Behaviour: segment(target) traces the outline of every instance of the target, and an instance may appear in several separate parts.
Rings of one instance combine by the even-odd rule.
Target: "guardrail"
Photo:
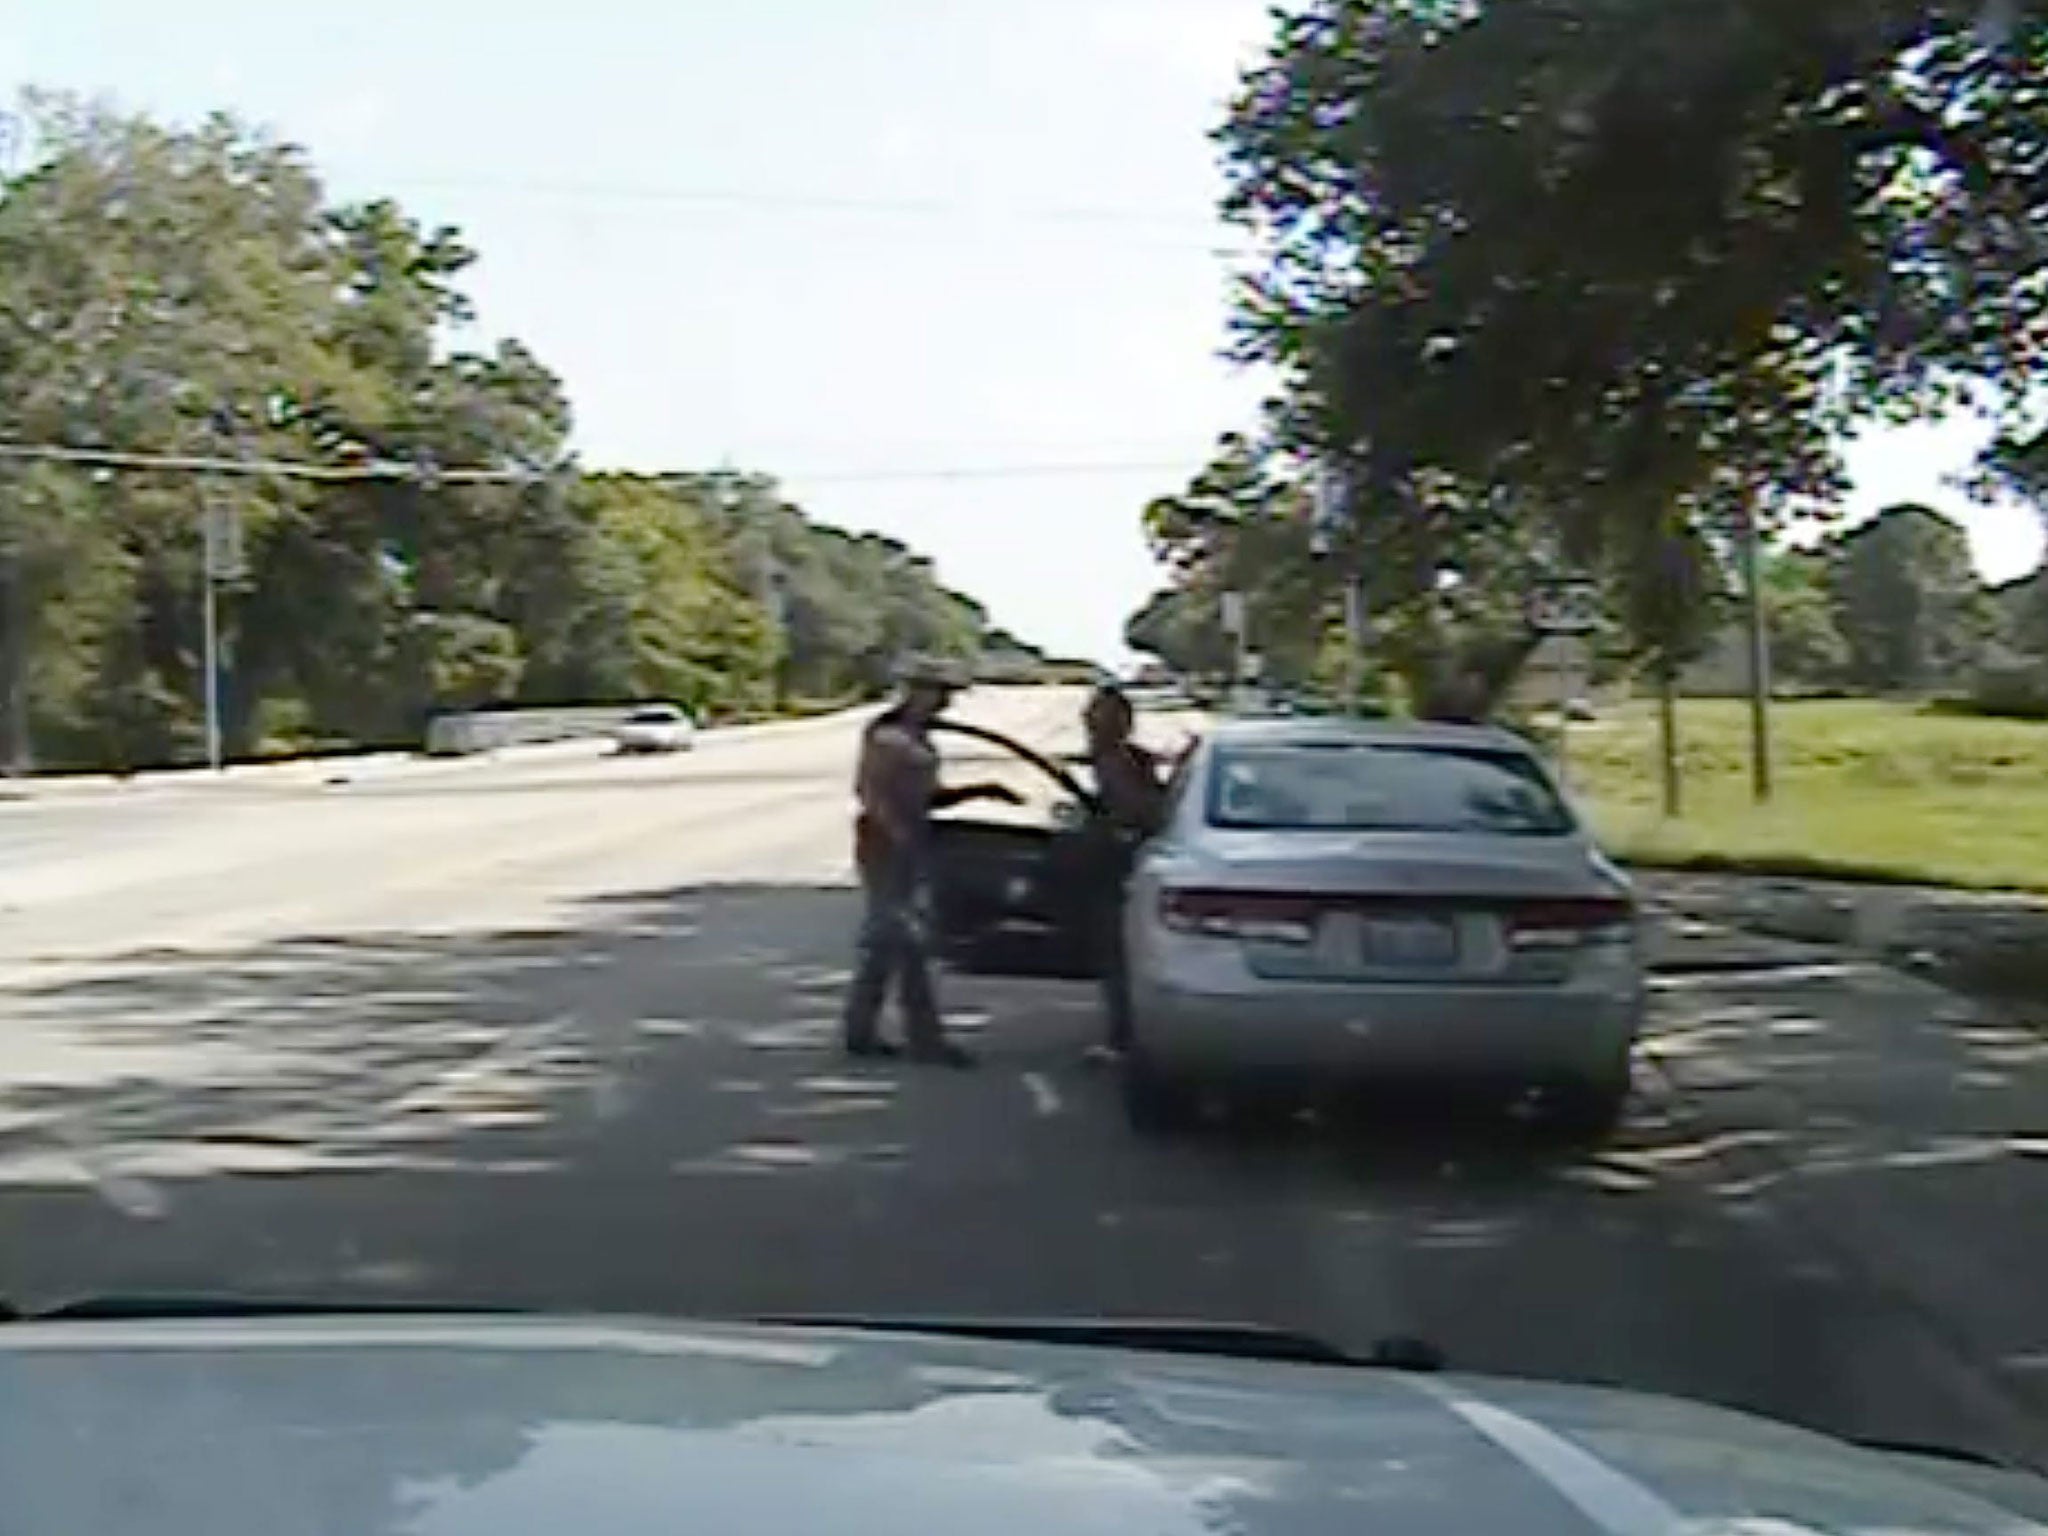
[[[496,710],[438,716],[429,723],[424,750],[431,756],[464,756],[515,746],[544,744],[605,736],[617,727],[635,705],[614,705],[554,709]]]

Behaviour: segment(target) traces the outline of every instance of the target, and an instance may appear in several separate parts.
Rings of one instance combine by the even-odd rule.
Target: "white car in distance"
[[[629,711],[612,733],[616,752],[628,755],[663,754],[689,750],[693,747],[697,727],[686,711],[673,704],[661,703],[638,706]]]

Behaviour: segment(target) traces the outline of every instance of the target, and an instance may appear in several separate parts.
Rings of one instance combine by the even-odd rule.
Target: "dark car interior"
[[[1042,822],[978,817],[971,807],[933,819],[933,905],[940,951],[954,968],[975,973],[1091,980],[1098,974],[1090,912],[1113,861],[1115,833],[1103,815],[1100,801],[1073,770],[999,733],[943,718],[931,728],[994,746],[1036,769],[1056,794],[1049,815]]]

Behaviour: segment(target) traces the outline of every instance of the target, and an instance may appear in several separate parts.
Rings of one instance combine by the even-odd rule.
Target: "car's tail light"
[[[1312,899],[1282,893],[1185,888],[1162,891],[1159,906],[1160,917],[1165,926],[1178,933],[1270,943],[1308,945],[1315,941],[1318,906]]]
[[[1506,913],[1506,928],[1510,946],[1519,951],[1576,947],[1588,942],[1632,938],[1635,926],[1635,911],[1631,901],[1618,897],[1548,899],[1519,904]]]

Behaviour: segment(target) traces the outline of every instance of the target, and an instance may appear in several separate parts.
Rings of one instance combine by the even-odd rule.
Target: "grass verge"
[[[1774,707],[1776,798],[1768,807],[1751,804],[1747,708],[1740,700],[1697,700],[1681,705],[1680,730],[1685,799],[1682,817],[1663,817],[1654,710],[1645,703],[1613,709],[1598,723],[1574,727],[1570,751],[1570,782],[1610,847],[1623,859],[1643,865],[2048,893],[2048,724],[1964,717],[1885,700],[1785,702]]]

